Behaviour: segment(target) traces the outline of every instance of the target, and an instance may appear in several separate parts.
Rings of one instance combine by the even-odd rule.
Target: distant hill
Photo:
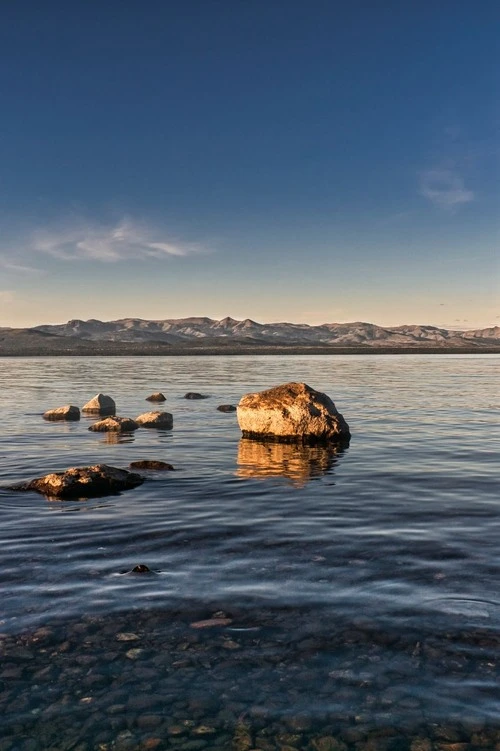
[[[218,321],[203,316],[180,319],[148,320],[129,318],[105,322],[93,319],[87,321],[73,320],[57,325],[42,325],[25,329],[0,328],[0,355],[53,355],[174,354],[259,351],[374,351],[500,351],[500,326],[470,331],[454,331],[427,325],[408,325],[393,327],[383,327],[364,322],[342,323],[328,323],[316,326],[304,324],[280,323],[261,324],[249,319],[240,321],[227,317]]]

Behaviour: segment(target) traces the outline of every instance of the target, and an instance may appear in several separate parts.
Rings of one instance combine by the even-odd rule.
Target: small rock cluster
[[[83,406],[81,412],[88,414],[94,414],[104,418],[91,425],[88,429],[93,432],[131,432],[136,430],[140,427],[164,429],[173,429],[173,415],[167,412],[157,411],[151,411],[140,415],[134,419],[127,417],[116,416],[116,403],[110,396],[99,393]],[[68,420],[80,420],[80,409],[72,404],[45,411],[43,418],[51,421]],[[145,398],[149,401],[158,402],[165,401],[166,398],[160,391]]]
[[[350,437],[349,427],[328,396],[311,388],[308,384],[291,382],[257,393],[247,394],[242,397],[237,407],[231,404],[218,405],[217,410],[223,413],[237,412],[237,418],[244,438],[255,440],[303,443],[333,442],[346,444]],[[79,498],[99,496],[135,487],[143,481],[142,477],[132,472],[101,464],[88,467],[74,467],[12,486],[12,490],[40,492],[50,498]],[[160,411],[151,411],[141,414],[134,419],[116,415],[116,402],[108,395],[98,393],[81,408],[83,413],[96,415],[102,418],[88,427],[90,432],[129,433],[141,428],[173,429],[173,417],[171,413]],[[45,411],[43,418],[52,421],[80,419],[80,409],[72,404]],[[172,465],[155,460],[132,463],[131,468],[159,471],[173,469]],[[149,402],[162,402],[167,399],[162,392],[155,392],[145,398]],[[190,400],[206,399],[209,395],[188,391],[183,398]],[[256,464],[253,460],[247,464]]]

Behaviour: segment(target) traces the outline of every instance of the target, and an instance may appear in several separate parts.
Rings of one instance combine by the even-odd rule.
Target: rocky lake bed
[[[313,751],[457,751],[499,748],[500,727],[472,706],[465,715],[446,693],[446,675],[480,675],[491,684],[483,699],[495,703],[497,697],[496,668],[500,638],[485,629],[456,629],[454,633],[407,628],[403,633],[361,617],[350,624],[318,610],[313,618],[305,610],[251,608],[211,612],[207,605],[189,610],[135,612],[100,618],[87,616],[68,623],[55,622],[25,635],[1,638],[0,699],[5,712],[18,718],[5,726],[0,749],[169,749],[189,750],[214,749],[285,751],[304,748]],[[422,689],[435,694],[432,701],[422,695]],[[315,711],[311,712],[311,691],[316,699]]]

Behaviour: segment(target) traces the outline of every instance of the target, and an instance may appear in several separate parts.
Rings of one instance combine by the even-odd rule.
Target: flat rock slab
[[[159,392],[156,392],[145,398],[147,401],[154,402],[161,402],[166,401],[166,398],[163,393]]]
[[[173,465],[162,461],[156,460],[138,460],[140,461],[131,462],[129,466],[131,470],[143,470],[166,471],[173,471],[174,469]]]
[[[257,438],[261,440],[271,440],[309,443],[335,441],[347,442],[350,437],[349,427],[343,417],[337,410],[334,403],[326,394],[317,391],[304,383],[290,382],[261,392],[247,394],[242,397],[237,408],[237,418],[244,438]]]
[[[61,407],[56,408],[46,411],[43,415],[43,419],[51,421],[75,421],[80,420],[80,409],[76,406],[70,405],[66,405]]]
[[[116,411],[116,405],[114,400],[110,396],[99,393],[82,407],[82,412],[93,413],[101,415],[114,415]]]
[[[106,465],[102,464],[90,466],[70,468],[63,472],[54,473],[12,486],[8,489],[19,491],[34,491],[42,494],[50,498],[61,499],[72,499],[97,497],[116,494],[124,490],[131,489],[141,484],[145,479],[138,474]]]
[[[133,419],[125,417],[111,416],[98,421],[90,426],[87,430],[95,432],[131,432],[137,430],[139,426]]]
[[[141,427],[147,428],[172,429],[173,425],[173,415],[167,412],[157,411],[149,411],[151,412],[144,413],[135,418],[135,422]]]

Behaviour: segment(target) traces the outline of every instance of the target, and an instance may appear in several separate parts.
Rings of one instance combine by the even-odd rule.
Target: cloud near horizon
[[[41,269],[31,266],[24,264],[18,263],[7,257],[0,255],[0,269],[4,269],[7,271],[13,272],[18,274],[27,275],[39,274],[44,273]]]
[[[165,238],[162,232],[142,224],[125,219],[115,225],[101,225],[81,221],[53,228],[36,231],[33,235],[30,250],[43,253],[58,259],[70,261],[79,260],[92,260],[105,263],[114,263],[127,260],[148,258],[163,259],[169,257],[182,257],[195,253],[204,252],[204,248],[196,244],[191,244]]]
[[[453,169],[447,168],[431,168],[420,173],[420,195],[426,198],[439,208],[452,210],[459,206],[470,202],[474,200],[474,193],[465,187],[463,178]]]

